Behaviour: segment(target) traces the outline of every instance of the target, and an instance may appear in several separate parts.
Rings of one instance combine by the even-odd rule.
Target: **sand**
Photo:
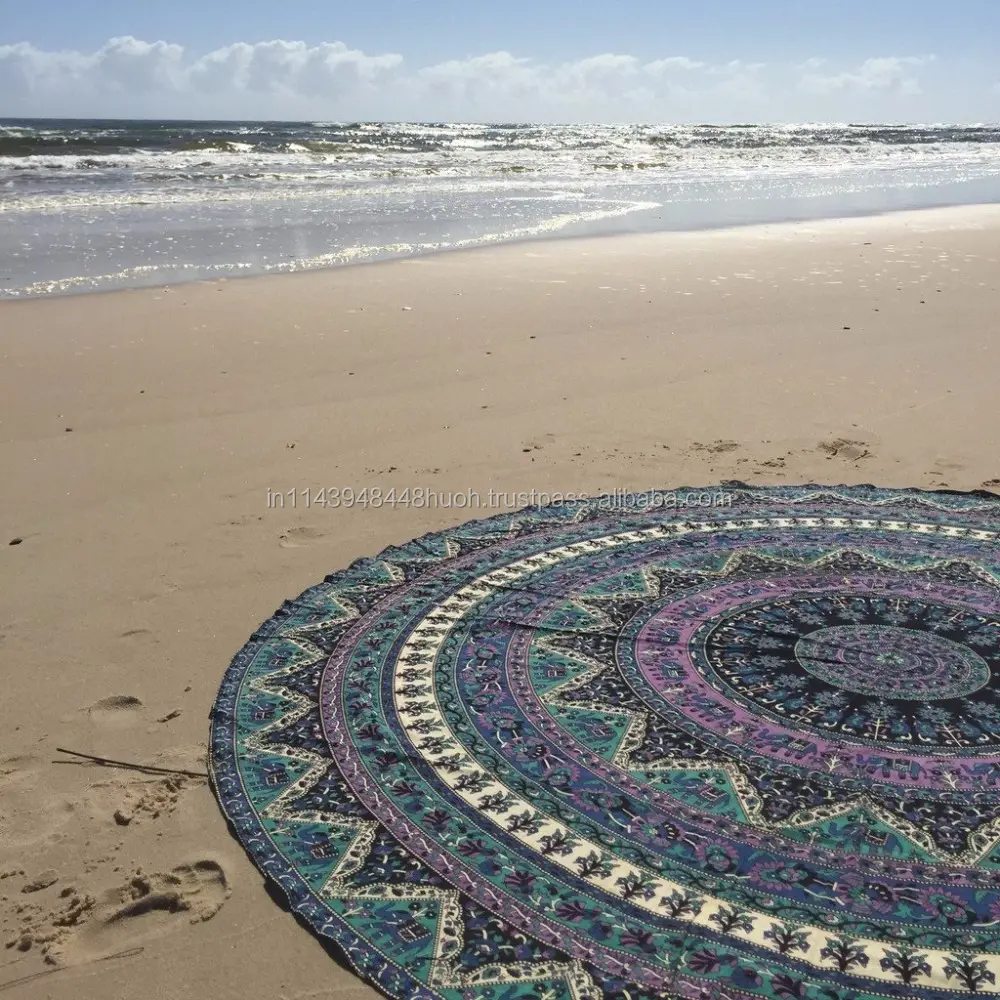
[[[229,832],[203,777],[116,770],[63,759],[57,748],[203,773],[210,704],[230,657],[278,604],[354,558],[435,528],[488,514],[489,492],[585,493],[743,481],[763,483],[813,481],[1000,490],[1000,423],[994,413],[998,365],[1000,206],[736,230],[530,243],[306,274],[0,304],[0,658],[0,941],[0,989],[20,998],[357,998],[374,996],[277,905]],[[315,505],[316,491],[393,489],[412,503]],[[479,510],[456,505],[478,492]]]

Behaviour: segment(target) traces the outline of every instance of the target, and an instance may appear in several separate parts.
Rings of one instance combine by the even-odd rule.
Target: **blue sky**
[[[462,0],[391,0],[363,3],[257,0],[103,0],[102,4],[65,0],[0,0],[0,115],[31,114],[429,118],[506,118],[554,120],[994,120],[1000,118],[1000,7],[998,0],[846,0],[842,2],[719,0],[593,2],[589,0],[508,0],[502,4]]]

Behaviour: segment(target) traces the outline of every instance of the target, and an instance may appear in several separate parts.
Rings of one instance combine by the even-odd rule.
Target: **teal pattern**
[[[253,860],[307,925],[382,993],[403,1000],[651,1000],[670,997],[787,1000],[857,1000],[1000,992],[1000,499],[990,494],[818,486],[758,488],[727,483],[724,504],[690,508],[620,496],[529,509],[455,527],[363,559],[286,603],[252,635],[226,672],[212,715],[211,774],[222,809]]]

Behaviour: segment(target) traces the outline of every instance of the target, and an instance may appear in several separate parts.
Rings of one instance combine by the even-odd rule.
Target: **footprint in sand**
[[[90,961],[127,949],[144,940],[166,933],[187,923],[198,924],[210,919],[217,913],[232,892],[222,864],[210,857],[177,866],[168,872],[149,874],[138,872],[122,885],[107,891],[95,900],[77,901],[70,906],[69,927],[59,923],[65,919],[56,914],[52,922],[54,934],[48,951],[57,962],[68,964]]]
[[[123,728],[136,724],[140,719],[143,704],[138,698],[128,695],[114,695],[100,700],[86,709],[91,722],[97,725]]]
[[[307,525],[288,529],[279,537],[279,545],[284,548],[292,548],[303,547],[326,542],[328,538],[326,532],[315,527]]]
[[[869,449],[867,443],[863,441],[842,438],[838,438],[831,441],[821,442],[817,445],[817,449],[826,453],[829,458],[838,458],[850,461],[858,461],[865,458],[872,457],[872,453]]]
[[[28,755],[0,758],[0,843],[7,847],[25,847],[29,845],[34,849],[58,836],[57,831],[73,817],[76,809],[74,802],[46,788],[44,777],[44,764],[39,758]]]
[[[110,818],[118,827],[126,827],[152,820],[157,820],[174,812],[184,792],[200,779],[179,775],[172,775],[166,778],[129,783],[125,785],[106,783],[101,786],[92,786],[91,807],[95,813]]]
[[[995,492],[1000,492],[1000,478],[995,478],[983,482],[981,485],[984,489]]]

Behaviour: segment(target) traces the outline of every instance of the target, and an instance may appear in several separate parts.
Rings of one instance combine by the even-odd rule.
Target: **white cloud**
[[[177,45],[126,37],[113,39],[95,53],[41,51],[28,43],[0,47],[0,88],[13,106],[0,109],[5,114],[185,116],[437,118],[557,118],[656,115],[666,102],[690,99],[691,83],[682,89],[672,78],[713,72],[713,68],[687,56],[673,55],[643,63],[634,55],[609,52],[551,64],[500,51],[409,69],[399,53],[369,54],[335,41],[312,46],[294,41],[239,42],[199,56]]]
[[[27,43],[0,46],[0,114],[11,116],[73,116],[369,119],[686,121],[787,120],[866,113],[890,116],[898,96],[920,94],[918,75],[934,57],[880,57],[842,68],[817,57],[774,66],[742,59],[716,63],[678,54],[643,61],[628,53],[605,52],[574,60],[543,62],[501,50],[424,66],[409,65],[399,53],[367,53],[338,41],[312,45],[298,41],[237,42],[202,55],[170,42],[115,37],[94,52],[46,51]]]
[[[527,59],[516,57],[505,50],[461,60],[452,60],[421,69],[417,72],[414,82],[417,90],[424,89],[431,101],[458,102],[473,106],[482,103],[490,103],[498,99],[529,98],[537,93],[542,84],[540,75]],[[425,114],[417,117],[433,117]]]
[[[268,95],[297,101],[341,99],[373,86],[381,75],[389,74],[403,63],[400,54],[368,55],[338,42],[309,46],[303,42],[276,40],[253,44],[239,42],[196,58],[180,45],[159,41],[150,43],[129,36],[112,39],[94,53],[43,51],[27,43],[0,46],[0,79],[4,96],[18,98],[24,105],[20,113],[61,114],[60,103],[68,114],[143,114],[143,109],[185,105],[195,115],[199,104],[211,106],[248,105],[248,98]]]
[[[160,41],[151,44],[127,36],[112,39],[96,52],[89,54],[70,51],[45,52],[25,43],[0,47],[0,65],[3,79],[13,85],[15,94],[43,91],[66,92],[81,86],[93,88],[97,92],[115,91],[144,92],[173,89],[180,84],[183,71],[183,49],[179,46]]]
[[[90,75],[99,86],[117,90],[147,93],[178,86],[184,71],[183,62],[183,50],[181,46],[160,41],[149,43],[127,36],[111,40],[84,65],[86,75]]]
[[[764,69],[766,65],[765,63],[755,62],[749,63],[736,59],[720,65],[709,67],[709,72],[715,75],[719,75],[732,76],[745,73],[755,74]]]
[[[706,63],[681,56],[674,56],[657,60],[646,64],[643,68],[644,72],[654,75],[658,75],[679,70],[695,70],[704,68]]]
[[[827,75],[816,72],[825,61],[812,59],[803,66],[805,72],[800,82],[803,89],[811,93],[823,95],[840,92],[862,93],[876,91],[895,93],[901,95],[915,95],[921,92],[919,81],[914,74],[915,70],[934,61],[934,56],[918,57],[890,57],[870,58],[854,69]]]
[[[742,108],[749,104],[761,105],[767,100],[770,90],[769,84],[764,75],[766,64],[758,62],[745,62],[741,60],[733,60],[725,64],[709,68],[709,73],[717,78],[714,90],[716,94],[733,102],[736,107]]]
[[[440,92],[445,90],[472,102],[490,95],[515,95],[545,103],[573,102],[585,98],[606,97],[620,95],[624,85],[631,83],[639,71],[639,62],[634,56],[606,53],[574,61],[550,65],[516,57],[504,50],[463,60],[453,60],[419,70],[418,79],[429,83]]]
[[[213,93],[238,99],[241,95],[290,101],[293,105],[309,96],[337,103],[351,95],[372,89],[380,76],[391,73],[403,62],[399,54],[371,56],[338,42],[309,47],[305,43],[276,40],[256,44],[238,43],[212,52],[188,65],[178,90],[190,94]]]

